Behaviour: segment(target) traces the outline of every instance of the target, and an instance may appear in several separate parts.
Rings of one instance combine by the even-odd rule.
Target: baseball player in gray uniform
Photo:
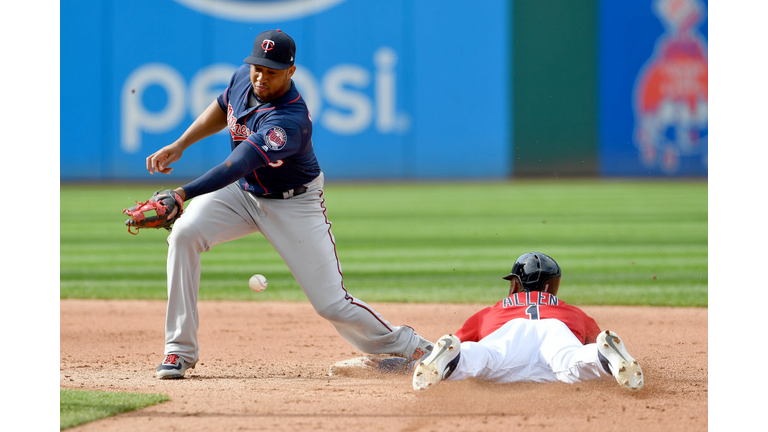
[[[194,367],[199,358],[197,305],[201,270],[201,254],[218,244],[260,232],[282,257],[317,313],[329,321],[343,338],[360,351],[373,354],[389,354],[409,359],[419,359],[434,346],[407,326],[393,326],[371,307],[353,296],[346,290],[323,195],[324,178],[313,150],[311,118],[306,105],[291,79],[294,72],[295,43],[289,35],[279,30],[270,30],[257,35],[251,54],[234,74],[227,89],[197,118],[178,140],[146,158],[148,172],[170,174],[172,162],[178,161],[189,146],[228,127],[232,152],[227,159],[197,179],[174,190],[182,202],[195,198],[179,215],[168,238],[167,273],[168,298],[165,328],[165,359],[157,369],[157,378],[183,378],[186,370]]]

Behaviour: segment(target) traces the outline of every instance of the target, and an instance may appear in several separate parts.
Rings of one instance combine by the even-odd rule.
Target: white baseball
[[[252,291],[258,293],[263,292],[267,287],[268,283],[266,277],[260,274],[255,274],[250,278],[249,282],[249,286]]]

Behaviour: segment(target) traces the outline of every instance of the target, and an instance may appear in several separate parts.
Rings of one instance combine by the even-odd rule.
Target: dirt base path
[[[60,388],[168,394],[170,401],[141,410],[93,422],[71,430],[127,431],[148,430],[177,431],[274,431],[297,430],[334,431],[494,431],[515,429],[589,431],[704,431],[708,429],[708,309],[629,307],[582,307],[603,329],[610,328],[623,337],[629,350],[640,363],[647,378],[644,389],[634,394],[622,389],[613,380],[566,384],[489,384],[471,381],[444,383],[428,392],[413,392],[408,375],[329,376],[329,366],[338,361],[363,355],[338,336],[332,326],[315,313],[308,303],[248,302],[200,302],[201,361],[183,380],[156,380],[154,373],[163,356],[165,301],[101,301],[61,300],[60,305]],[[376,304],[372,305],[394,325],[409,324],[430,340],[457,329],[480,306],[474,305],[452,305]]]

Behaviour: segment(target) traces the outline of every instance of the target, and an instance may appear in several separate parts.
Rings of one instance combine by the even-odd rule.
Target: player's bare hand
[[[165,174],[169,174],[173,169],[169,165],[174,162],[179,161],[183,152],[175,143],[164,147],[146,158],[146,167],[150,174],[157,172]]]

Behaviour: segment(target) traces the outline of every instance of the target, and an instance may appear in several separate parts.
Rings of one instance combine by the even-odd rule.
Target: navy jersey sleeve
[[[280,118],[267,120],[264,125],[260,126],[258,131],[247,138],[244,142],[252,147],[260,156],[264,161],[265,164],[274,163],[279,160],[284,159],[300,151],[302,144],[302,131],[299,125],[293,121]]]
[[[230,87],[228,87],[222,94],[217,97],[217,101],[221,109],[226,113],[228,110],[228,92]]]
[[[236,72],[232,77],[228,86],[221,95],[217,96],[217,101],[221,109],[226,113],[228,112],[228,108],[230,93],[230,88],[232,90]]]
[[[242,144],[235,148],[225,161],[210,170],[202,176],[182,187],[185,192],[187,200],[203,194],[211,192],[222,188],[244,176],[248,172],[265,165],[257,153],[247,146]]]

